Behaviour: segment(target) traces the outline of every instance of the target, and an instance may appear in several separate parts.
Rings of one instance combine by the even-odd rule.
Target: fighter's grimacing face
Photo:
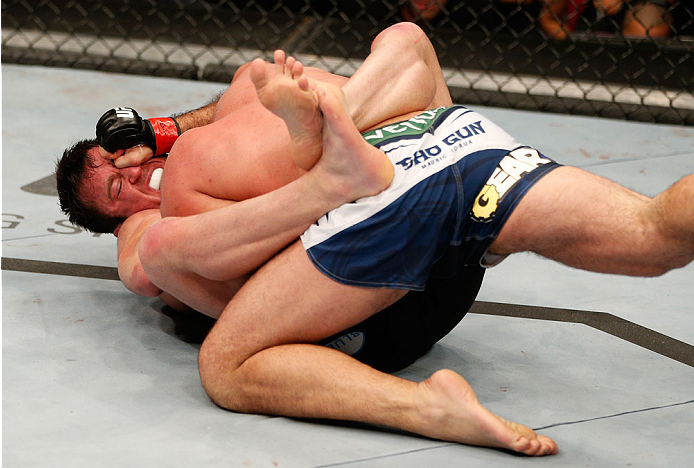
[[[166,159],[162,158],[153,158],[140,166],[116,168],[112,160],[105,159],[100,156],[98,146],[88,152],[94,167],[86,167],[84,183],[80,190],[84,200],[89,203],[93,203],[101,213],[111,216],[127,218],[133,214],[146,209],[158,209],[161,201],[161,193],[159,189],[159,183]]]

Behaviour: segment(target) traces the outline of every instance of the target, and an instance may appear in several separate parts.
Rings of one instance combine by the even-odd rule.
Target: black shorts
[[[485,269],[477,265],[457,266],[453,267],[442,260],[435,265],[423,291],[410,291],[404,297],[394,304],[357,325],[324,340],[320,344],[336,349],[351,355],[360,361],[383,372],[395,372],[408,366],[421,357],[437,342],[450,332],[464,317],[473,303],[481,286]],[[444,258],[456,263],[456,254],[451,254]]]

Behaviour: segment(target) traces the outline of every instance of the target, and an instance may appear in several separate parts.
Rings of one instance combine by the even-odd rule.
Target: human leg
[[[694,257],[694,175],[687,176],[654,198],[643,196],[608,180],[574,167],[561,167],[546,175],[531,188],[512,213],[490,248],[490,252],[500,254],[531,251],[574,267],[599,272],[640,276],[654,276],[687,265]]]
[[[394,121],[404,120],[412,113],[438,107],[451,105],[452,101],[433,46],[422,29],[412,23],[401,23],[385,29],[373,41],[370,54],[362,65],[342,88],[349,113],[358,129],[362,131]],[[291,57],[285,57],[284,51],[275,51],[275,68],[270,70],[258,59],[252,63],[251,77],[263,105],[286,121],[291,138],[292,153],[298,166],[307,171],[320,156],[320,114],[311,110],[311,104],[315,104],[307,79],[303,74],[303,64]],[[332,86],[325,82],[321,86]]]
[[[505,421],[484,409],[465,380],[451,371],[440,371],[421,383],[410,382],[375,370],[339,352],[324,347],[297,343],[311,343],[343,329],[388,305],[403,293],[393,290],[360,288],[341,285],[320,274],[306,257],[301,245],[295,244],[263,267],[244,287],[228,306],[204,342],[199,357],[200,373],[204,387],[216,404],[235,411],[291,416],[350,420],[389,426],[430,437],[462,443],[506,448],[531,455],[556,453],[556,444],[547,438],[536,434],[526,427]]]
[[[527,427],[508,422],[489,412],[481,405],[466,381],[452,371],[441,371],[419,384],[379,372],[335,350],[301,343],[314,343],[367,318],[402,297],[406,291],[380,288],[361,288],[338,283],[321,274],[309,260],[302,246],[297,242],[262,267],[231,301],[201,347],[199,361],[202,383],[213,401],[223,407],[237,411],[275,414],[288,416],[343,419],[390,426],[430,437],[470,444],[507,448],[531,455],[556,453],[556,444],[546,437],[537,435]],[[334,152],[379,151],[364,142],[334,94],[319,94],[325,121],[324,157]]]
[[[433,46],[424,32],[413,23],[399,23],[384,30],[372,41],[371,54],[343,87],[349,112],[359,130],[363,131],[403,115],[432,108],[451,105],[452,101]]]
[[[320,344],[339,350],[380,371],[390,373],[398,371],[408,366],[428,352],[430,348],[455,328],[465,316],[474,302],[482,283],[485,269],[476,265],[460,266],[453,275],[437,273],[438,262],[427,282],[425,291],[410,291],[400,300],[375,315],[320,342]]]

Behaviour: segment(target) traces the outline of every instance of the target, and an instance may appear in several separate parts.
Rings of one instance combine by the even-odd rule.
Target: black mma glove
[[[175,119],[169,117],[163,118],[142,119],[134,109],[127,107],[119,107],[110,110],[103,114],[96,125],[96,137],[99,144],[109,152],[112,153],[119,149],[127,149],[143,142],[153,150],[155,156],[168,153],[181,132],[178,124]]]

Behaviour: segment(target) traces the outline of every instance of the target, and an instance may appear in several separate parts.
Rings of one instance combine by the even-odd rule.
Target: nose
[[[133,167],[122,168],[121,170],[124,174],[130,183],[136,183],[139,179],[142,173],[142,169],[141,166],[131,166]]]

